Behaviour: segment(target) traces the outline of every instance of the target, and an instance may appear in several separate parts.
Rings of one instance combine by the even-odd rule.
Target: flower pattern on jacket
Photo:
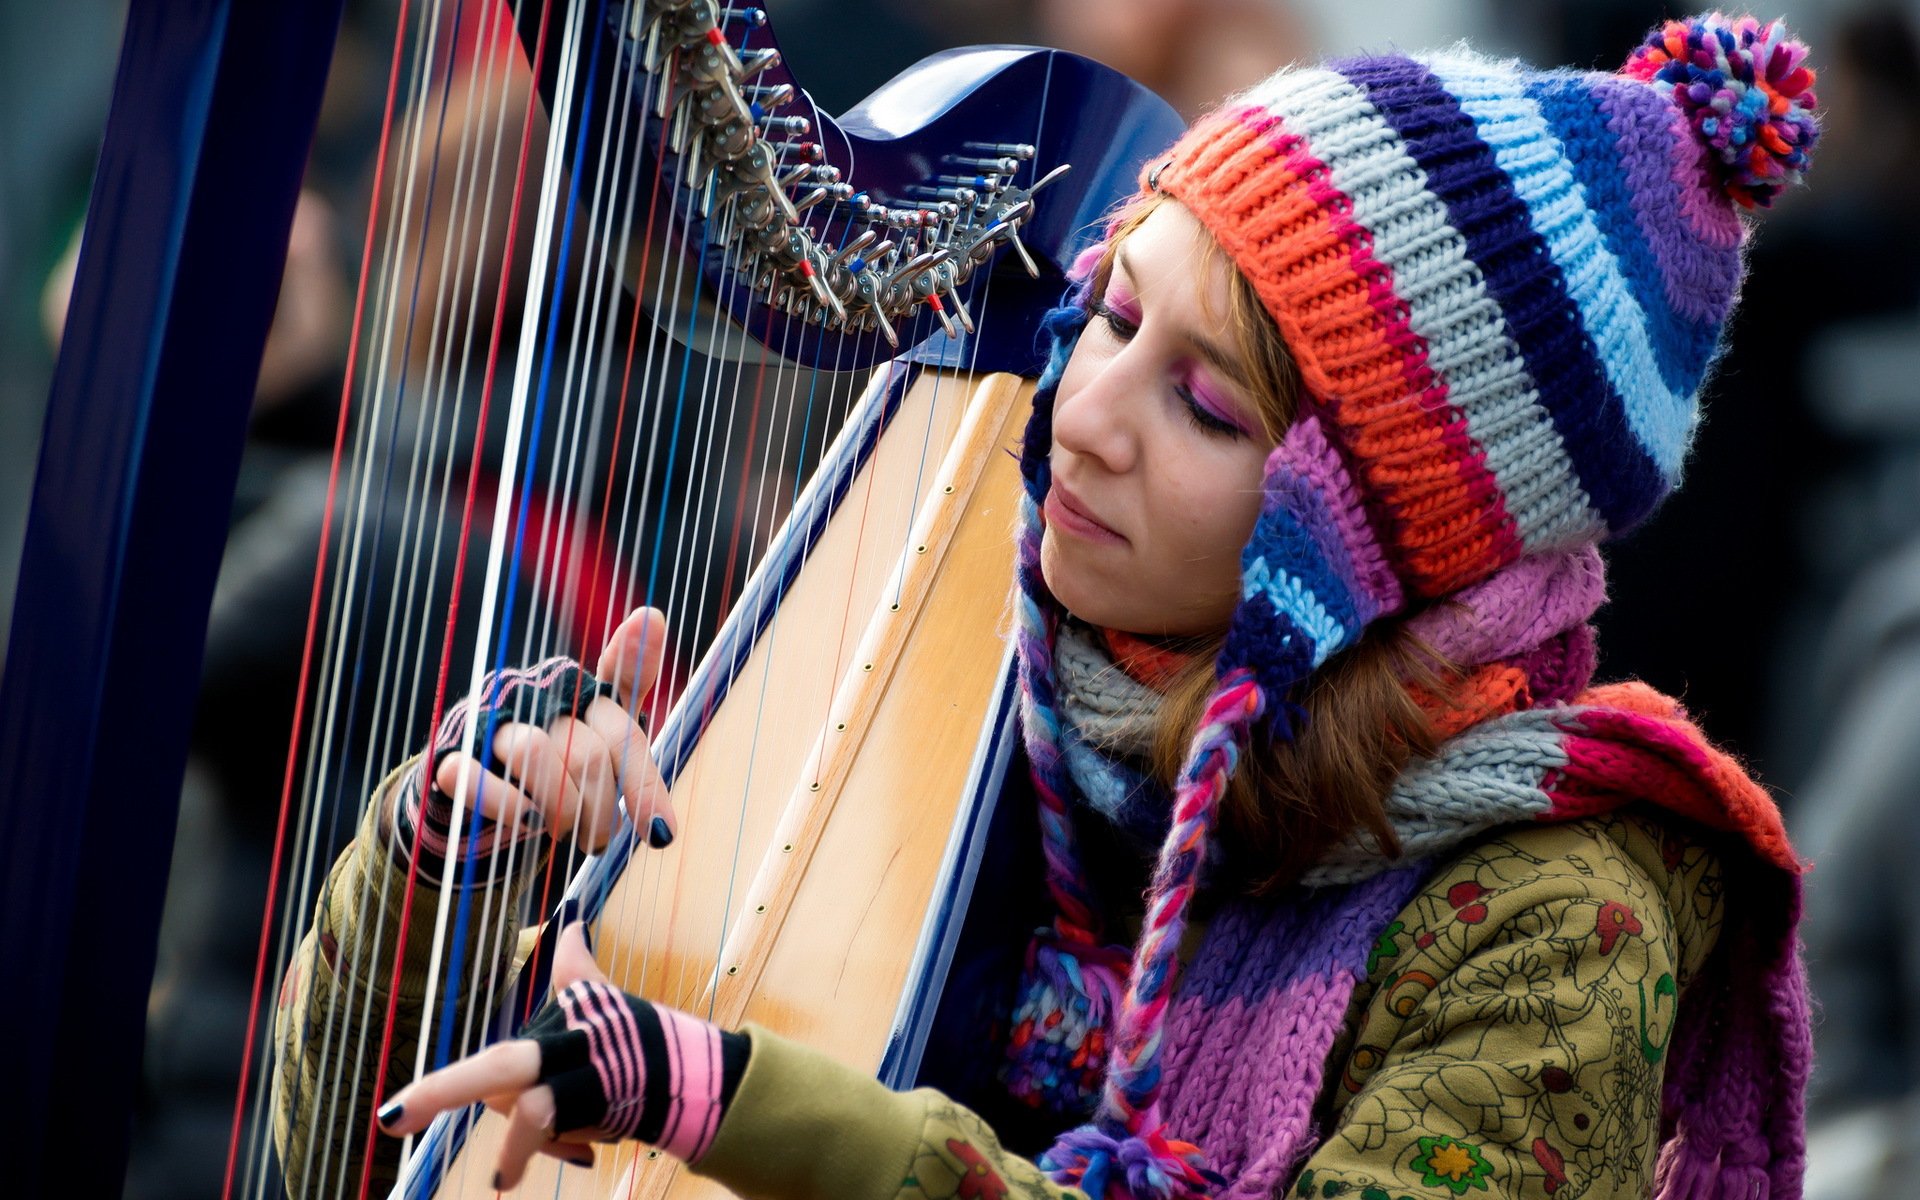
[[[1497,833],[1437,874],[1372,948],[1369,977],[1355,994],[1353,1031],[1335,1051],[1323,1106],[1328,1134],[1290,1194],[1355,1200],[1489,1196],[1587,1200],[1644,1195],[1652,1177],[1665,1050],[1681,993],[1713,944],[1721,917],[1718,863],[1705,838],[1676,833],[1669,823],[1630,811],[1564,826]]]

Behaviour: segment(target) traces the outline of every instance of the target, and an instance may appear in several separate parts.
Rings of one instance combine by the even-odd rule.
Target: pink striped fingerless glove
[[[665,1006],[657,1006],[602,982],[576,982],[558,993],[557,1000],[530,1023],[524,1034],[541,1048],[540,1081],[552,1088],[556,1108],[554,1134],[588,1128],[600,1141],[639,1140],[687,1162],[697,1161],[711,1145],[747,1065],[750,1039]]]

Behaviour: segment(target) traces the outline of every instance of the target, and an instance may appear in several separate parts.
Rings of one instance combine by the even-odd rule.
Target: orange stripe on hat
[[[1373,256],[1371,235],[1351,219],[1351,202],[1327,180],[1327,171],[1303,137],[1283,131],[1281,118],[1255,105],[1210,114],[1182,140],[1197,151],[1160,168],[1154,183],[1189,207],[1254,285],[1290,347],[1309,393],[1329,417],[1377,522],[1390,532],[1382,544],[1413,590],[1429,596],[1446,594],[1523,552],[1499,487],[1460,412],[1448,402],[1445,382],[1426,365],[1427,346],[1409,326],[1407,308],[1394,292],[1391,268]]]

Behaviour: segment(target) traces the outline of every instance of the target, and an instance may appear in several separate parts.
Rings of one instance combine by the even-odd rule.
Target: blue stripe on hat
[[[1530,214],[1468,116],[1424,64],[1402,57],[1370,57],[1333,64],[1336,70],[1366,91],[1427,176],[1430,189],[1446,204],[1450,224],[1460,232],[1498,304],[1585,491],[1611,530],[1624,531],[1650,512],[1668,488],[1655,463],[1628,426],[1625,407],[1608,385],[1606,372],[1545,243],[1532,226]]]
[[[1664,481],[1676,481],[1698,417],[1691,389],[1672,390],[1662,376],[1647,330],[1648,322],[1597,225],[1594,214],[1568,162],[1569,156],[1537,104],[1524,92],[1524,79],[1512,67],[1478,58],[1440,56],[1426,63],[1429,69],[1469,117],[1527,209],[1534,229],[1543,239],[1607,376],[1612,394],[1621,400],[1632,434],[1651,455]]]
[[[1621,158],[1622,140],[1611,128],[1599,100],[1580,77],[1538,75],[1526,90],[1569,151],[1567,159],[1584,191],[1596,223],[1647,319],[1646,326],[1663,382],[1678,395],[1690,395],[1700,386],[1706,367],[1714,355],[1719,332],[1717,324],[1697,322],[1680,315],[1669,302],[1658,262],[1639,225],[1628,185],[1629,170]],[[1635,81],[1620,80],[1620,87],[1652,94],[1651,90]]]

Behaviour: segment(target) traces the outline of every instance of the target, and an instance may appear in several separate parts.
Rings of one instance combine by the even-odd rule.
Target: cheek
[[[1250,536],[1259,512],[1265,453],[1246,446],[1236,453],[1204,456],[1206,461],[1187,463],[1171,486],[1167,511],[1178,515],[1187,553],[1196,561],[1231,563],[1238,570],[1239,554]]]

